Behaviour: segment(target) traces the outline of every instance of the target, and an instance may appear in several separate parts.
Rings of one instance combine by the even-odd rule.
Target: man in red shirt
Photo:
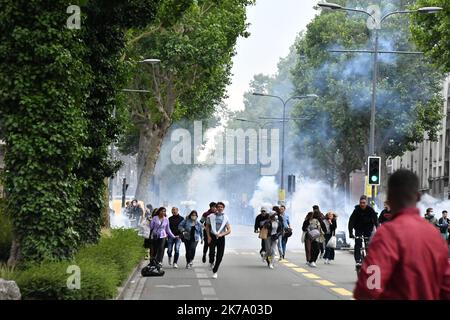
[[[449,291],[448,254],[448,248],[438,230],[421,217],[416,205],[420,201],[419,184],[418,176],[407,170],[398,170],[388,180],[388,199],[392,214],[392,220],[388,223],[383,224],[377,231],[370,244],[367,256],[363,263],[354,292],[355,299],[387,299],[422,300],[445,299]]]

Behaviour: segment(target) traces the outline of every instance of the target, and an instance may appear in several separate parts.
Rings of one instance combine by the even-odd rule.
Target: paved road
[[[337,251],[334,265],[326,265],[320,259],[317,268],[311,268],[305,265],[305,256],[298,237],[293,236],[288,243],[287,261],[275,264],[275,269],[271,270],[261,260],[258,253],[258,240],[249,227],[236,227],[228,239],[226,252],[218,274],[218,279],[211,279],[212,274],[207,264],[201,263],[199,250],[192,269],[185,269],[184,250],[179,262],[180,269],[173,269],[168,266],[166,256],[164,269],[166,273],[164,277],[142,278],[138,272],[123,292],[123,299],[157,300],[162,299],[199,300],[232,300],[236,299],[261,300],[273,299],[288,300],[314,299],[325,300],[351,299],[356,276],[354,269],[354,263],[351,253],[344,251]]]

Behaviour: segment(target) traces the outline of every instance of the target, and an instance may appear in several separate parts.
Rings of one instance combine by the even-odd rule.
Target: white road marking
[[[163,288],[171,288],[169,289],[182,288],[191,287],[191,285],[157,285],[154,287]]]
[[[207,274],[205,273],[196,273],[196,277],[199,278],[208,278]]]
[[[215,295],[216,293],[215,294],[215,289],[212,287],[201,287],[201,291],[202,295]]]
[[[212,284],[210,280],[204,279],[199,279],[198,281],[200,286],[212,286]]]

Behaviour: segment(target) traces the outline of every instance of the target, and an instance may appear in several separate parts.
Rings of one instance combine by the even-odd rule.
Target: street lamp
[[[275,98],[281,101],[283,105],[282,129],[282,148],[281,171],[280,185],[279,198],[279,202],[283,204],[285,200],[284,177],[285,155],[285,134],[286,112],[286,107],[288,103],[292,100],[299,100],[313,98],[318,98],[317,94],[309,94],[297,96],[293,96],[285,100],[279,96],[260,93],[256,92],[252,95],[257,96]]]
[[[372,51],[363,50],[359,52],[369,52],[374,54],[373,63],[372,93],[371,105],[370,124],[369,151],[369,156],[376,156],[375,147],[375,125],[376,103],[376,87],[378,75],[378,55],[381,51],[379,49],[379,36],[378,32],[384,20],[389,17],[396,14],[409,14],[414,13],[429,14],[436,13],[444,9],[440,7],[423,7],[413,10],[405,10],[389,12],[380,18],[378,18],[369,12],[360,9],[348,8],[342,6],[334,3],[319,3],[318,6],[322,8],[334,10],[338,10],[363,13],[367,15],[372,19],[375,24],[375,39],[374,50]],[[406,54],[417,54],[417,52],[401,51],[383,51],[383,53]],[[357,50],[336,50],[336,52],[358,52]],[[374,198],[374,186],[372,186],[372,198]]]

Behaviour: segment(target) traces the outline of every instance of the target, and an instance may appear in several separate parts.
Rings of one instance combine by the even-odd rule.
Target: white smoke
[[[436,218],[440,218],[441,216],[442,211],[446,210],[449,211],[450,207],[450,200],[442,200],[434,198],[428,194],[424,194],[421,199],[417,206],[420,210],[421,215],[424,216],[425,213],[427,208],[432,208]]]
[[[249,203],[254,209],[254,214],[256,215],[262,207],[267,207],[268,210],[271,210],[272,206],[277,202],[278,192],[278,185],[275,181],[275,176],[263,176],[259,181],[257,185],[253,195]]]

